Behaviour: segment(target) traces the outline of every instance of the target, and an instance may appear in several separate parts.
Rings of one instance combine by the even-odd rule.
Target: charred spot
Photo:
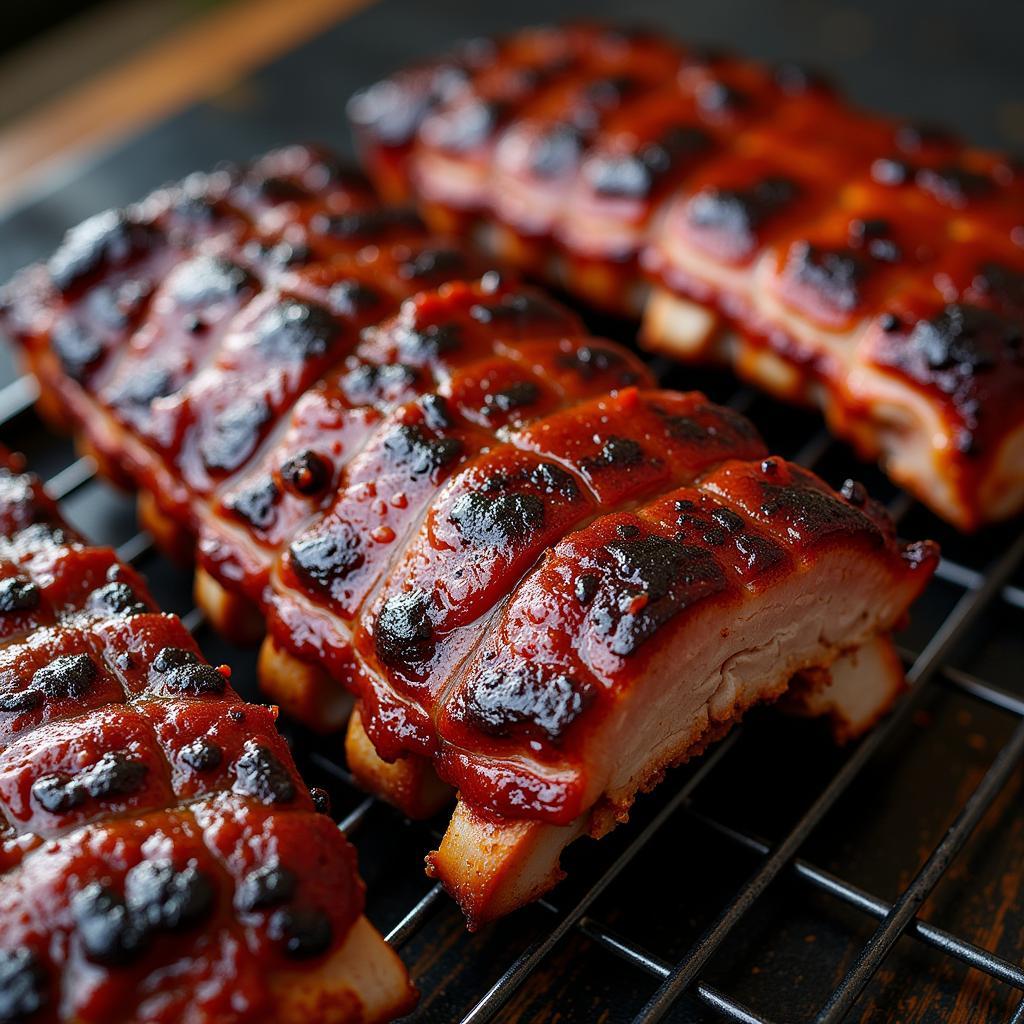
[[[224,506],[257,529],[264,530],[272,525],[276,517],[276,507],[281,497],[280,489],[270,475],[261,478],[251,485],[242,490],[229,493],[224,500]]]
[[[255,330],[256,343],[260,351],[269,358],[279,361],[302,362],[321,357],[327,353],[340,334],[339,325],[329,311],[322,306],[309,302],[285,298],[264,314]]]
[[[742,556],[748,570],[758,573],[764,573],[785,561],[785,553],[779,545],[764,536],[745,532],[733,535],[733,543],[737,552]]]
[[[204,462],[208,469],[230,472],[240,467],[256,448],[265,425],[269,420],[271,413],[265,400],[261,397],[239,399],[217,414],[203,432],[199,447]]]
[[[449,518],[467,543],[480,546],[505,546],[523,541],[543,526],[545,515],[544,500],[536,495],[513,493],[493,497],[477,492],[462,495],[453,505]]]
[[[861,529],[865,523],[864,516],[851,505],[837,499],[827,492],[795,479],[788,484],[776,484],[766,480],[760,481],[762,501],[760,507],[761,514],[768,518],[783,516],[787,521],[789,530],[806,531],[815,536],[837,529]]]
[[[0,695],[0,713],[16,714],[29,712],[38,708],[43,702],[43,695],[39,690],[27,689],[19,692],[13,692]]]
[[[39,608],[41,597],[41,591],[37,584],[26,578],[17,576],[11,576],[0,580],[0,613],[7,613],[29,611]]]
[[[442,118],[432,123],[431,141],[443,148],[456,152],[462,152],[475,148],[487,140],[500,122],[506,110],[506,105],[498,101],[488,101],[473,98],[445,112]]]
[[[129,910],[123,899],[109,887],[98,882],[92,882],[75,894],[71,902],[72,913],[85,954],[91,960],[105,966],[122,967],[132,964],[145,950],[150,940],[150,931]]]
[[[996,313],[973,306],[952,304],[931,320],[921,320],[914,327],[907,340],[908,349],[920,356],[928,369],[935,371],[955,370],[960,375],[968,376],[995,366],[1002,354],[1013,356],[1019,348],[1019,332]]]
[[[447,400],[444,396],[435,393],[431,393],[418,398],[417,403],[424,413],[424,422],[429,429],[437,431],[447,429],[455,425],[451,410]]]
[[[585,465],[589,468],[603,468],[607,467],[626,468],[640,464],[644,461],[645,455],[643,448],[638,442],[630,438],[613,435],[607,438],[596,455],[586,460]]]
[[[574,585],[574,594],[577,600],[583,605],[587,605],[593,600],[599,588],[600,580],[598,576],[594,573],[581,573],[576,579]]]
[[[377,656],[384,665],[395,668],[420,664],[430,660],[435,648],[430,612],[429,596],[422,590],[413,590],[391,596],[384,604],[377,619],[375,645]]]
[[[54,285],[62,292],[66,293],[103,268],[123,267],[153,249],[162,237],[153,226],[135,222],[123,211],[110,210],[93,216],[69,231],[60,246],[49,260],[47,268]]]
[[[271,750],[253,740],[247,740],[244,752],[235,764],[235,776],[234,791],[253,797],[265,804],[288,803],[295,799],[296,791],[292,777],[288,770]]]
[[[130,758],[126,753],[119,751],[108,751],[96,762],[77,774],[75,781],[93,798],[100,800],[129,795],[141,788],[148,773],[147,765]]]
[[[478,323],[503,325],[527,326],[566,323],[567,313],[554,302],[544,297],[531,293],[503,294],[495,303],[479,303],[472,306],[468,313]]]
[[[611,650],[620,657],[633,653],[665,622],[685,608],[724,587],[724,574],[708,549],[683,544],[657,535],[647,535],[634,539],[613,541],[604,548],[611,560],[611,575],[595,596],[590,616],[597,633],[611,637]]]
[[[589,185],[597,194],[612,197],[641,199],[649,196],[660,179],[689,159],[706,151],[711,145],[711,137],[705,132],[693,126],[673,126],[658,139],[641,145],[635,153],[601,153],[588,160],[583,170]]]
[[[525,663],[506,670],[485,670],[468,686],[464,701],[466,719],[475,728],[489,736],[508,737],[517,726],[538,731],[552,743],[558,743],[564,736],[567,729],[584,711],[596,696],[596,688],[590,681],[576,679],[564,674],[547,674],[540,665]]]
[[[401,393],[415,384],[418,376],[416,369],[400,363],[392,363],[381,365],[363,363],[346,374],[341,383],[343,392],[355,404],[372,405],[385,400],[389,395]]]
[[[914,174],[914,167],[905,161],[896,158],[887,157],[876,159],[872,164],[870,170],[872,180],[881,185],[893,187],[902,185],[908,182]]]
[[[292,899],[298,887],[298,879],[294,872],[276,862],[253,870],[242,879],[236,892],[235,905],[240,911],[249,913],[274,907],[286,903]]]
[[[528,479],[530,483],[539,488],[547,495],[558,495],[567,500],[574,501],[579,497],[579,488],[575,478],[567,471],[553,463],[543,462],[531,468]]]
[[[403,357],[419,361],[435,359],[442,355],[458,350],[462,345],[463,341],[460,329],[457,324],[433,324],[419,329],[413,328],[403,329],[397,339],[397,348]]]
[[[329,916],[321,909],[285,907],[275,912],[268,921],[268,933],[271,939],[280,943],[287,957],[300,960],[319,956],[329,949],[333,940],[333,932]]]
[[[539,178],[546,179],[559,177],[567,173],[577,165],[582,149],[582,136],[578,128],[568,123],[559,123],[554,125],[538,139],[533,147],[530,159],[530,171]]]
[[[43,809],[52,814],[63,814],[83,804],[87,796],[86,792],[73,776],[65,772],[53,772],[39,777],[31,786],[31,796]]]
[[[378,207],[361,211],[352,211],[330,215],[322,215],[315,217],[312,224],[313,230],[320,234],[341,239],[355,241],[375,239],[398,230],[415,230],[422,226],[417,214],[409,210],[397,208]]]
[[[180,760],[191,770],[202,773],[212,771],[220,767],[223,761],[223,747],[204,737],[200,737],[183,747],[179,754]]]
[[[890,312],[886,312],[880,318],[879,323],[882,329],[886,333],[893,333],[899,331],[902,327],[902,322],[898,316]]]
[[[616,533],[620,538],[631,539],[638,537],[641,533],[640,527],[635,522],[620,522],[616,527]]]
[[[62,655],[34,672],[30,686],[50,699],[82,698],[87,694],[98,673],[97,665],[87,654]]]
[[[86,603],[87,610],[102,615],[133,615],[148,612],[148,607],[127,583],[113,581],[91,592]]]
[[[687,219],[696,227],[716,232],[742,241],[747,247],[754,243],[757,231],[768,220],[798,200],[801,191],[798,185],[789,179],[778,177],[769,177],[746,189],[723,189],[711,186],[699,191],[687,205]]]
[[[242,267],[223,257],[202,255],[188,260],[175,268],[168,283],[171,298],[178,304],[188,309],[201,308],[236,297],[255,286],[250,274]]]
[[[398,275],[406,280],[421,281],[430,278],[442,277],[446,279],[464,274],[466,269],[465,255],[457,250],[448,248],[423,249],[398,266]]]
[[[284,463],[280,470],[282,481],[293,492],[306,497],[312,497],[323,493],[331,482],[332,470],[327,460],[312,450],[306,449],[295,454]]]
[[[292,563],[297,574],[308,582],[324,587],[328,587],[333,580],[342,579],[363,565],[364,559],[361,541],[347,522],[328,522],[325,531],[306,536],[293,543],[289,550]]]
[[[125,877],[125,902],[129,913],[138,926],[148,931],[180,931],[196,926],[209,917],[214,908],[215,898],[214,886],[208,876],[191,865],[178,871],[170,860],[144,860],[130,869]]]
[[[744,520],[740,515],[731,509],[724,507],[718,507],[711,512],[711,518],[721,527],[729,533],[736,533],[743,529],[744,525]]]
[[[51,332],[51,346],[58,358],[64,371],[72,380],[82,381],[90,368],[100,360],[104,353],[104,346],[99,336],[74,319],[65,317],[56,321]]]
[[[356,279],[350,279],[333,284],[328,293],[331,306],[337,315],[354,316],[378,305],[381,301],[381,295],[376,290]]]
[[[314,810],[318,813],[330,816],[332,808],[330,795],[326,789],[314,786],[309,788],[310,796],[314,806]]]
[[[225,676],[215,667],[204,662],[194,652],[181,648],[165,647],[158,652],[152,664],[152,669],[164,677],[164,685],[171,692],[194,695],[223,693],[227,686]]]
[[[384,442],[385,448],[396,462],[406,467],[412,475],[418,476],[433,472],[447,465],[458,458],[464,449],[460,439],[448,437],[431,437],[419,426],[406,424],[399,427],[387,436]]]
[[[281,269],[308,264],[313,258],[313,252],[305,242],[280,241],[270,244],[254,240],[246,244],[244,251],[245,256],[255,263],[263,263],[269,266]]]
[[[806,241],[793,243],[790,248],[786,265],[786,273],[818,294],[825,302],[843,312],[850,312],[855,309],[860,299],[860,285],[865,275],[865,266],[856,255],[846,250],[826,249]]]
[[[994,189],[993,182],[986,176],[955,165],[948,165],[940,168],[922,168],[917,171],[915,181],[920,188],[934,196],[941,203],[952,206],[961,206],[973,199],[987,194]]]
[[[1017,314],[1024,313],[1024,274],[1005,265],[993,262],[986,262],[979,269],[974,279],[974,287],[1004,308]]]
[[[33,951],[22,945],[0,951],[0,1021],[18,1021],[29,1018],[41,1010],[47,1002],[47,978],[42,963]]]
[[[489,415],[499,413],[506,413],[532,405],[540,398],[540,389],[537,383],[525,380],[516,382],[508,387],[496,392],[488,393],[485,397],[484,412]]]

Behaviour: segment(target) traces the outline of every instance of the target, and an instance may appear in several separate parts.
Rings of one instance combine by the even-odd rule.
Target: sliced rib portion
[[[568,288],[598,306],[642,317],[645,344],[686,361],[726,360],[741,375],[785,399],[821,405],[831,429],[956,526],[969,530],[1024,509],[1024,302],[1024,174],[1009,156],[971,148],[946,132],[858,112],[817,76],[787,64],[774,69],[617,29],[572,25],[521,33],[469,47],[373,86],[353,99],[349,107],[370,174],[386,193],[414,199],[430,224],[459,229],[505,261]]]
[[[108,549],[87,547],[62,521],[36,479],[16,472],[17,461],[4,453],[0,477],[0,676],[0,867],[0,1014],[4,1019],[88,1022],[109,1020],[274,1021],[385,1021],[409,1011],[416,998],[399,960],[363,916],[363,893],[354,853],[323,809],[326,794],[306,790],[274,721],[274,708],[244,704],[228,685],[229,668],[207,664],[177,617],[158,613],[141,579]]]
[[[462,806],[432,864],[473,922],[483,921],[556,881],[558,851],[583,831],[598,837],[626,815],[637,792],[654,786],[666,768],[687,760],[729,729],[751,705],[780,697],[794,673],[830,666],[843,652],[870,642],[898,622],[931,574],[936,554],[929,545],[897,545],[884,518],[833,493],[814,476],[777,459],[726,463],[693,487],[676,490],[634,512],[605,516],[559,543],[515,591],[447,695],[437,721],[441,773],[458,791]]]

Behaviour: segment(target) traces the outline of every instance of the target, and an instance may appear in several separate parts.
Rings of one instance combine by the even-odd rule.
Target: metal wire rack
[[[422,1019],[480,1024],[494,1019],[545,1020],[547,1014],[512,1005],[560,948],[575,939],[585,942],[581,971],[599,949],[626,967],[635,1003],[620,1019],[646,1024],[661,1020],[721,1020],[765,1024],[772,1019],[711,980],[713,957],[752,915],[768,888],[783,874],[811,893],[823,895],[875,925],[815,1011],[799,1015],[825,1024],[847,1019],[901,935],[1011,988],[1017,1001],[1008,1019],[1024,1022],[1024,967],[917,915],[1024,756],[1024,695],[956,667],[951,656],[993,610],[1002,604],[1012,616],[1024,608],[1024,590],[1011,579],[1024,560],[1024,534],[1010,529],[1000,550],[979,565],[944,557],[937,576],[952,596],[917,650],[904,650],[911,687],[893,713],[814,784],[817,793],[778,837],[769,840],[699,808],[694,796],[742,754],[743,725],[692,767],[671,775],[655,794],[640,801],[639,821],[620,842],[606,841],[585,851],[586,883],[557,889],[513,926],[514,941],[485,939],[486,966],[472,938],[464,935],[441,888],[405,871],[401,897],[369,878],[370,909],[396,949],[425,946],[416,963],[436,964],[429,951],[444,946],[448,964],[476,963],[470,978],[451,986],[452,968],[433,989],[425,983]],[[815,863],[802,852],[839,800],[866,772],[939,686],[1011,716],[1014,726],[977,784],[949,813],[952,823],[891,900]],[[715,836],[756,861],[756,866],[681,951],[667,958],[609,923],[600,911],[602,900],[629,867],[665,843],[666,826],[681,817],[693,828]],[[359,791],[341,762],[338,745],[296,733],[293,741],[306,776],[330,786],[340,828],[353,838],[373,870],[377,851],[402,845],[421,852],[433,846],[438,824],[414,825]],[[67,443],[49,436],[34,417],[35,382],[24,376],[0,390],[0,436],[11,447],[44,451],[49,491],[81,526],[83,494],[107,490],[89,457],[75,457]],[[809,417],[773,405],[758,424],[782,424],[772,448],[808,466],[820,467],[832,457],[848,457]],[[129,515],[94,514],[84,528],[98,527],[98,540],[114,542],[121,556],[149,573],[166,570],[146,533],[126,531]],[[767,400],[714,376],[696,381],[715,397],[742,411]],[[877,475],[872,486],[891,492],[890,509],[901,520],[920,508]],[[658,363],[665,383],[693,386],[693,375]],[[203,613],[194,607],[178,609],[192,631],[204,628]],[[168,606],[174,609],[187,589],[187,574],[179,571]],[[649,907],[649,919],[680,916],[680,909],[670,904]],[[211,652],[223,643],[212,636],[203,638]],[[438,915],[449,917],[448,928],[437,932]],[[964,544],[972,558],[986,545]],[[228,653],[236,665],[248,655]]]

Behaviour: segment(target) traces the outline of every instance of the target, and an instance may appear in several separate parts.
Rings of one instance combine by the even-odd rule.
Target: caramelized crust
[[[353,851],[304,786],[275,724],[276,709],[244,704],[228,685],[229,669],[207,664],[178,618],[158,613],[141,579],[108,549],[87,548],[61,521],[36,479],[15,473],[16,460],[5,454],[0,476],[0,823],[1,1017],[6,1020],[366,1021],[387,1019],[410,1008],[413,995],[400,964],[362,916],[363,896]],[[317,1014],[302,1016],[311,994],[317,993]]]
[[[611,29],[573,25],[528,31],[486,44],[495,61],[481,59],[481,44],[374,86],[353,98],[349,108],[370,174],[384,193],[414,199],[430,224],[468,232],[503,260],[566,287],[599,306],[642,317],[645,344],[686,360],[727,359],[737,372],[786,399],[821,404],[830,426],[951,523],[969,530],[1024,508],[1024,361],[1021,286],[1024,277],[1024,176],[1008,156],[972,149],[944,131],[890,121],[855,110],[818,78],[790,65],[770,70],[727,55],[709,55]],[[471,146],[464,133],[443,130],[473,124]]]
[[[726,732],[751,704],[780,697],[798,672],[805,711],[827,681],[828,666],[856,647],[881,645],[932,572],[934,550],[897,544],[889,520],[853,484],[844,498],[799,468],[771,459],[748,421],[698,394],[656,390],[650,371],[624,347],[588,336],[576,315],[495,271],[461,279],[467,264],[409,220],[368,205],[354,182],[308,197],[315,154],[299,150],[287,158],[289,184],[270,188],[284,198],[259,215],[230,214],[251,234],[306,245],[310,259],[270,274],[227,235],[175,236],[183,255],[140,317],[108,344],[92,375],[78,380],[57,360],[53,337],[103,289],[104,273],[66,309],[62,300],[41,303],[34,330],[19,334],[42,381],[67,397],[68,416],[109,464],[146,493],[145,513],[167,547],[198,550],[197,596],[217,627],[238,637],[266,618],[260,682],[276,701],[317,729],[338,729],[356,698],[345,747],[356,778],[412,815],[431,814],[457,788],[461,804],[433,865],[475,922],[505,911],[554,883],[563,844],[585,832],[599,835],[625,814],[634,794]],[[582,30],[526,35],[484,73],[496,104],[485,116],[503,120],[522,99],[538,124],[555,109],[589,139],[659,95],[671,50],[657,40]],[[749,65],[691,59],[683,75],[713,139],[778,98],[783,87]],[[182,274],[192,291],[218,293],[203,313],[212,342],[146,340],[164,330]],[[164,358],[183,368],[140,420],[126,420],[114,385]],[[863,700],[856,677],[816,706],[853,732],[886,709],[898,687],[876,688]],[[467,110],[432,127],[448,154],[492,159]],[[769,220],[792,198],[783,187],[757,193],[751,231],[767,245]],[[508,71],[528,56],[550,81],[543,98]],[[24,325],[34,292],[24,277],[13,288],[8,321]],[[208,262],[212,236],[240,270]],[[651,61],[642,75],[618,75],[639,53]],[[138,793],[140,814],[160,800],[160,793]],[[716,88],[713,67],[728,78],[729,89]],[[528,130],[516,145],[539,145]]]

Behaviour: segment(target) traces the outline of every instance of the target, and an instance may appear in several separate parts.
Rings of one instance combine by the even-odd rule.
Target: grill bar
[[[1024,556],[1024,539],[1024,534],[992,564],[981,586],[963,595],[911,667],[906,678],[913,687],[887,721],[868,735],[774,852],[739,892],[733,901],[695,947],[678,964],[637,1017],[636,1024],[650,1024],[661,1019],[679,996],[692,982],[737,923],[789,861],[827,812],[857,777],[864,766],[908,717],[921,698],[925,683],[941,666],[955,645],[961,641],[978,616],[1001,590]]]
[[[927,944],[960,960],[969,966],[985,972],[1001,981],[1024,990],[1024,969],[997,955],[961,939],[947,931],[915,919],[909,926],[911,934]],[[792,869],[798,877],[820,891],[828,893],[846,904],[883,920],[892,909],[892,905],[831,873],[817,867],[800,857],[792,862]],[[772,850],[767,842],[733,828],[689,807],[688,813],[703,824],[736,844],[766,857]]]
[[[886,956],[945,872],[1024,755],[1024,722],[1020,722],[943,839],[936,847],[915,879],[901,894],[861,953],[857,961],[835,990],[817,1017],[818,1024],[833,1024],[843,1019]]]

